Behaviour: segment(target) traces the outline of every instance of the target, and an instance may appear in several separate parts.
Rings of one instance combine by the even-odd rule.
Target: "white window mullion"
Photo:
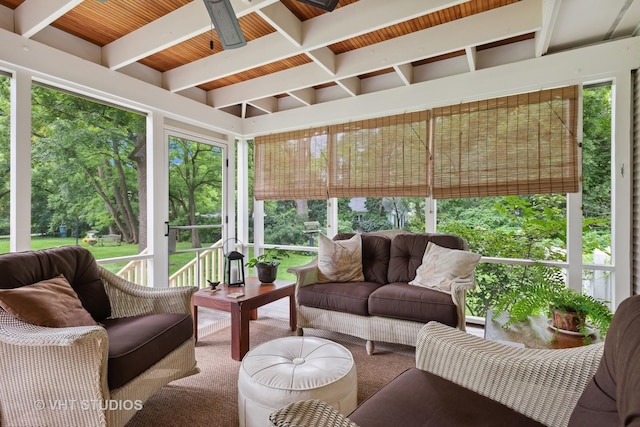
[[[632,101],[632,74],[627,71],[618,73],[612,86],[612,213],[612,261],[615,266],[614,286],[612,298],[612,304],[615,308],[632,293],[632,270],[633,266],[632,253],[632,234],[633,230],[631,218],[632,206],[632,113],[631,109]]]
[[[31,96],[32,78],[30,74],[18,70],[11,79],[10,102],[11,107],[10,128],[10,232],[10,252],[30,250],[31,246],[31,117]]]

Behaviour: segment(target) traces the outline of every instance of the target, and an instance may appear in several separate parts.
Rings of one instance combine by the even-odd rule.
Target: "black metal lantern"
[[[242,253],[235,251],[230,251],[224,255],[224,281],[229,287],[238,286],[245,286],[244,265],[243,259],[245,257]]]

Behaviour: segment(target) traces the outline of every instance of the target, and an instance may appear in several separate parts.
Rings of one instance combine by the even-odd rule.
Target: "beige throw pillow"
[[[77,295],[65,277],[62,274],[56,277],[33,284],[11,289],[0,289],[0,307],[19,320],[36,325],[48,327],[92,326],[97,324],[88,312],[83,307]]]
[[[319,238],[318,269],[318,283],[363,281],[364,277],[362,269],[362,243],[360,234],[356,234],[351,238],[347,240],[340,240],[334,241],[320,233]]]
[[[445,248],[429,242],[425,251],[422,263],[416,271],[416,278],[412,281],[408,283],[412,285],[426,287],[450,294],[452,285],[456,281],[470,280],[473,272],[481,257],[480,255],[467,251]]]

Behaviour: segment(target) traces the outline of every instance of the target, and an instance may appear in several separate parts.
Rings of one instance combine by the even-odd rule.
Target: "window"
[[[32,91],[32,233],[32,248],[37,249],[72,244],[79,244],[90,249],[97,259],[137,254],[140,248],[146,248],[146,228],[139,225],[146,223],[146,123],[143,115],[44,86],[34,85]],[[117,271],[124,263],[106,266]]]

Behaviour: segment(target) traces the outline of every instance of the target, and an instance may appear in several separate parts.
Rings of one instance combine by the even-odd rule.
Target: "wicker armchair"
[[[500,403],[544,425],[551,426],[566,426],[579,398],[596,371],[603,353],[603,343],[563,350],[539,350],[512,347],[483,339],[435,322],[430,322],[419,332],[416,353],[416,367],[434,374],[456,384]],[[332,407],[321,401],[312,400],[293,403],[272,414],[270,418],[273,424],[280,427],[329,426],[351,427],[364,426],[363,422],[356,423],[364,412],[373,409],[379,413],[392,413],[394,409],[385,397],[384,388],[363,403],[347,417],[340,414]],[[370,425],[385,425],[387,421],[373,415],[375,421]],[[394,425],[412,425],[401,418],[395,418]],[[418,412],[430,406],[429,402],[423,401],[422,408],[414,408]],[[396,410],[405,414],[412,410],[405,407]],[[447,425],[446,420],[441,420],[441,425]],[[416,392],[408,389],[409,394]]]
[[[103,325],[53,328],[37,326],[18,320],[0,308],[0,425],[92,426],[123,426],[155,391],[171,381],[199,372],[195,359],[195,343],[193,337],[179,344],[163,358],[125,384],[115,388],[111,386],[108,372],[109,340],[107,330]],[[92,273],[102,281],[111,305],[111,315],[103,323],[124,321],[125,317],[150,315],[161,313],[190,314],[190,297],[196,288],[173,288],[169,289],[147,288],[126,281],[95,264]],[[56,257],[62,253],[69,259],[68,253],[58,247]],[[20,254],[7,254],[15,259],[21,260]],[[23,276],[13,283],[24,284]],[[83,271],[74,265],[70,271]],[[85,255],[77,248],[81,258]],[[183,324],[191,319],[182,320]]]

